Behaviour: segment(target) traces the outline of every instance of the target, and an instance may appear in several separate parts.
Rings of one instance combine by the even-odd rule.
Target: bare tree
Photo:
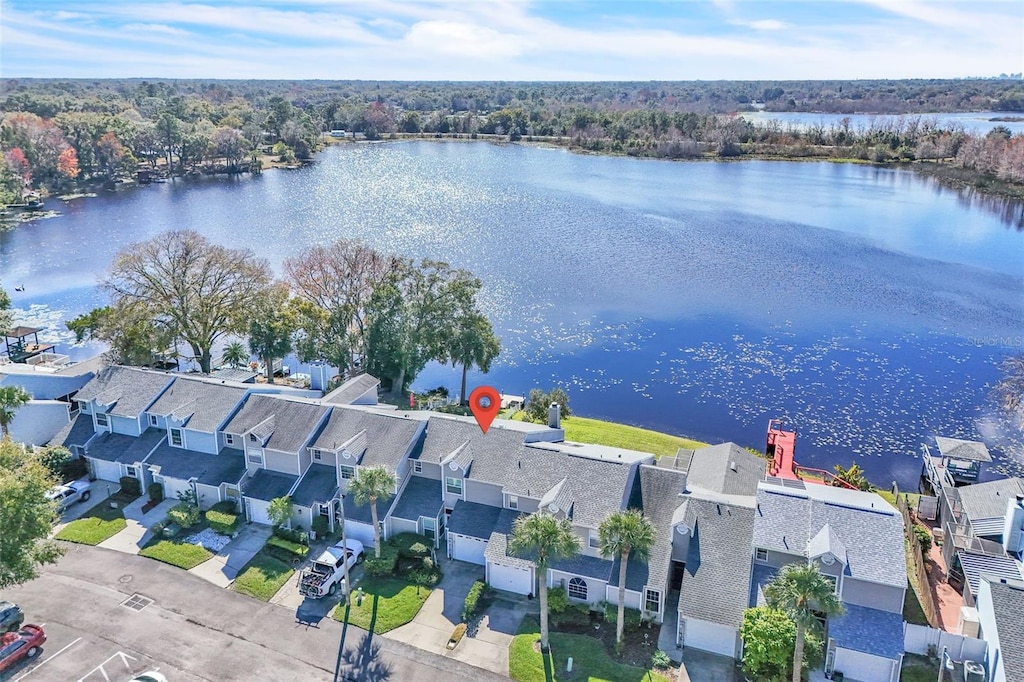
[[[156,318],[166,319],[191,348],[203,372],[208,373],[211,368],[211,350],[216,341],[226,334],[243,334],[247,332],[250,314],[271,282],[271,271],[266,259],[257,258],[250,250],[228,248],[212,244],[195,231],[172,231],[159,235],[148,241],[127,246],[117,254],[103,286],[111,295],[115,306],[125,305]]]
[[[333,322],[329,327],[336,333],[338,325],[345,326],[353,355],[365,353],[365,335],[367,323],[367,307],[374,292],[383,281],[401,271],[407,263],[399,256],[383,254],[358,241],[342,239],[327,246],[316,246],[300,256],[284,260],[284,270],[296,296],[322,309]],[[306,335],[315,334],[314,330],[306,329]]]

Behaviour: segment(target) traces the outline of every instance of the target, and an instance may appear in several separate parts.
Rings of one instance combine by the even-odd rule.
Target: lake
[[[49,339],[69,343],[61,322],[106,301],[95,286],[117,249],[169,229],[192,227],[222,245],[252,248],[275,264],[311,245],[349,236],[404,255],[442,259],[471,270],[484,280],[483,304],[503,341],[503,353],[490,374],[469,378],[515,395],[560,383],[569,390],[574,411],[713,441],[733,440],[762,450],[768,419],[782,417],[799,432],[796,458],[807,466],[860,463],[875,482],[915,486],[921,445],[937,435],[984,439],[996,448],[998,473],[1024,473],[1021,434],[1002,421],[987,397],[1001,357],[1024,348],[1024,206],[946,189],[911,172],[858,165],[753,161],[688,163],[583,155],[531,146],[425,141],[332,146],[307,168],[240,178],[181,180],[55,204],[61,215],[0,233],[0,277],[19,312],[17,321],[49,327]],[[459,371],[434,364],[415,380],[416,391],[444,384],[458,391]],[[97,349],[61,347],[81,358]]]
[[[844,119],[848,119],[852,129],[857,130],[894,123],[917,121],[928,122],[945,127],[958,127],[969,133],[984,135],[996,126],[1003,126],[1015,134],[1024,133],[1024,123],[1021,112],[961,112],[895,115],[875,114],[848,114],[801,112],[779,112],[757,111],[740,113],[744,118],[754,123],[764,124],[770,121],[778,121],[784,128],[791,126],[800,130],[819,125],[828,128],[841,125]],[[994,118],[1010,118],[1015,120],[995,122]]]

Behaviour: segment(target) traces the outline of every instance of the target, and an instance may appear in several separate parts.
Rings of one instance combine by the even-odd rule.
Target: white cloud
[[[523,51],[524,43],[523,39],[509,34],[505,34],[486,27],[465,23],[446,21],[423,21],[415,24],[405,36],[405,43],[409,48],[444,54],[491,59],[502,57],[506,58],[519,56]]]
[[[772,31],[787,28],[788,25],[784,22],[772,19],[767,19],[763,20],[748,21],[742,20],[731,20],[729,24],[737,25],[764,31]]]

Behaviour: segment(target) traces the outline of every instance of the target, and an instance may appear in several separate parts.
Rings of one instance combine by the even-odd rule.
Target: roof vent
[[[731,461],[729,466],[732,471],[735,472],[737,471],[737,466],[735,461]]]
[[[521,460],[519,460],[518,463],[518,468],[521,469]]]

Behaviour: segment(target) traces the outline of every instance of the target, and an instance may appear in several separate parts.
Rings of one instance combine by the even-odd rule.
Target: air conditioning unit
[[[964,676],[965,682],[985,682],[985,667],[981,662],[966,660],[968,661],[964,661]]]
[[[966,637],[978,638],[979,628],[979,616],[976,608],[963,606],[960,611],[958,630],[960,634]]]

